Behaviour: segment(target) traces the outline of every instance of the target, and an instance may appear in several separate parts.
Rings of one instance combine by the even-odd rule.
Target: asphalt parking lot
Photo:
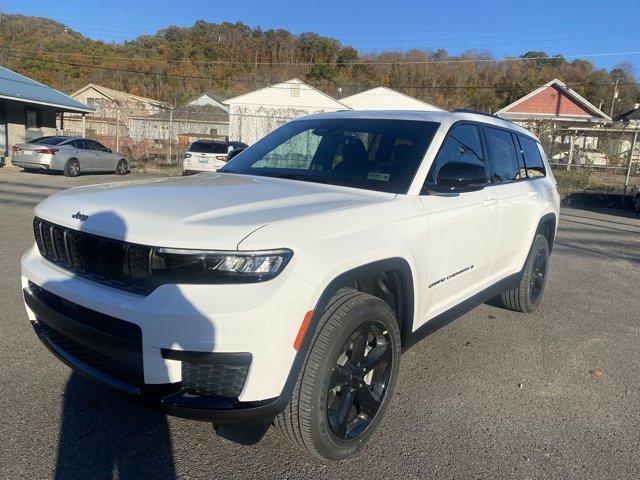
[[[640,478],[640,469],[640,251],[640,217],[625,211],[563,210],[549,280],[541,308],[533,315],[521,315],[490,306],[480,307],[419,343],[403,357],[398,387],[388,416],[372,442],[356,458],[338,463],[320,462],[292,448],[272,429],[261,443],[251,448],[235,445],[215,436],[210,424],[166,417],[134,403],[71,372],[40,344],[29,325],[22,305],[19,276],[19,258],[32,242],[32,207],[43,197],[73,185],[122,181],[122,177],[106,175],[69,178],[45,174],[30,174],[8,168],[0,169],[0,293],[0,386],[0,467],[3,478],[266,478],[363,478],[372,474],[381,478]],[[131,174],[125,180],[149,177]]]

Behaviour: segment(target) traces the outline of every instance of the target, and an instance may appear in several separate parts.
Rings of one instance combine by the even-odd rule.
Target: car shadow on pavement
[[[623,199],[621,194],[617,194],[594,192],[574,192],[563,198],[562,203],[562,207],[569,207],[578,210],[582,210],[590,212],[612,215],[629,218],[639,218],[637,213],[633,212],[631,208],[633,200],[631,189]]]
[[[166,415],[93,381],[74,371],[70,376],[64,392],[55,475],[55,479],[113,479],[175,478],[171,436]],[[177,323],[192,343],[183,346],[177,338],[172,343],[172,350],[193,349],[193,341],[206,351],[212,351],[215,337],[213,327],[208,316],[194,307],[177,286],[168,284],[155,305],[163,313],[154,324],[158,331],[174,331]],[[126,240],[128,231],[125,219],[111,210],[90,214],[80,222],[80,230],[92,234],[107,232],[115,240]],[[145,383],[149,372],[152,380],[167,382],[169,375],[165,361],[160,358],[157,344],[166,341],[152,332],[141,346],[141,353],[145,352],[144,363]],[[52,280],[42,282],[39,286],[50,293],[66,298],[75,292],[83,298],[98,294],[95,290],[87,289],[73,280]],[[82,318],[78,317],[72,320],[111,335],[117,335],[108,325],[90,315]],[[78,315],[82,313],[69,297],[70,305],[65,315]],[[54,343],[56,338],[68,345],[63,333],[58,332],[48,339]],[[72,346],[71,356],[87,354]],[[78,357],[79,362],[92,362],[90,358]],[[101,293],[102,302],[114,302]],[[121,360],[103,352],[102,357]]]
[[[65,389],[55,475],[56,479],[74,479],[85,478],[110,480],[114,478],[129,479],[160,478],[175,479],[171,437],[165,415],[138,404],[127,398],[87,379],[77,372],[72,372]]]

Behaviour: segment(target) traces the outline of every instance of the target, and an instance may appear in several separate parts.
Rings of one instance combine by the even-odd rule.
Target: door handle
[[[527,195],[529,197],[535,197],[539,194],[538,193],[537,191],[531,191],[533,192],[528,192]]]
[[[487,207],[495,205],[498,203],[498,199],[492,198],[490,199],[485,199],[482,203],[481,205],[484,207]]]

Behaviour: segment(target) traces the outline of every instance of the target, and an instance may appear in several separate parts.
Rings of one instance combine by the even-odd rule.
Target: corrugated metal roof
[[[90,113],[95,110],[86,105],[50,87],[12,71],[4,67],[0,66],[0,98],[14,100],[20,102],[54,107],[61,111],[74,112],[85,112]]]

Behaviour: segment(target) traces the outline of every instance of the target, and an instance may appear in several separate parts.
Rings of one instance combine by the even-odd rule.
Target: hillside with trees
[[[120,43],[107,43],[90,39],[54,20],[18,15],[3,15],[0,19],[0,64],[68,93],[90,82],[178,104],[204,91],[211,91],[230,96],[242,93],[295,76],[333,96],[349,95],[373,86],[384,85],[447,109],[462,107],[494,111],[554,78],[558,77],[598,106],[602,102],[604,112],[609,112],[614,80],[619,79],[620,100],[614,109],[618,114],[640,100],[640,92],[630,64],[622,64],[610,71],[596,68],[587,60],[568,60],[559,55],[550,56],[543,52],[528,52],[517,58],[497,62],[488,51],[468,51],[459,55],[452,55],[434,45],[433,49],[363,53],[335,39],[313,33],[293,34],[285,30],[265,30],[238,23],[217,24],[200,21],[187,28],[170,26],[155,33]]]

